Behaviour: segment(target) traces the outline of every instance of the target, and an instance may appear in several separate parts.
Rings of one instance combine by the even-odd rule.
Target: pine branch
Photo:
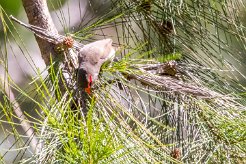
[[[170,72],[170,66],[169,66],[171,62],[169,60],[169,62],[157,64],[152,64],[144,65],[140,66],[139,70],[141,70],[143,75],[139,75],[129,74],[127,76],[132,79],[135,79],[146,85],[153,87],[161,88],[165,88],[168,90],[174,91],[175,92],[187,94],[197,97],[205,98],[209,98],[222,97],[220,94],[205,88],[197,86],[195,86],[192,84],[185,83],[181,80],[179,80],[173,76],[167,76],[165,75],[161,76],[157,76],[155,75],[160,74],[175,75],[175,71],[173,67],[173,72]],[[66,38],[65,36],[57,34],[54,34],[44,29],[31,25],[26,24],[24,23],[12,16],[10,16],[10,18],[19,24],[23,26],[31,31],[39,37],[45,40],[54,44],[58,44],[63,43]],[[84,46],[80,43],[76,41],[74,41],[73,46],[74,49],[78,51]],[[178,72],[182,72],[181,68],[179,68]]]

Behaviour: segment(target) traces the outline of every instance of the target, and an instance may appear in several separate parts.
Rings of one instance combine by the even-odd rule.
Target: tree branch
[[[136,67],[142,72],[142,75],[132,74],[127,74],[128,78],[133,79],[135,79],[141,82],[142,84],[147,85],[152,87],[165,89],[179,93],[182,93],[191,95],[197,97],[204,98],[208,98],[223,97],[220,94],[205,88],[186,83],[174,77],[177,72],[182,72],[175,61],[169,61],[169,62],[154,64],[146,64],[142,65],[138,64]],[[10,16],[11,19],[35,33],[38,37],[42,38],[47,41],[54,44],[58,44],[63,42],[66,37],[58,34],[54,34],[50,32],[36,26],[26,24],[18,20],[12,16]],[[75,48],[75,50],[79,51],[84,45],[78,42],[74,41],[73,48]],[[71,58],[77,58],[72,56],[70,53]],[[73,60],[73,63],[76,63],[76,60]],[[164,75],[162,76],[157,76],[159,75]]]
[[[47,41],[47,42],[55,44],[55,45],[63,43],[64,41],[67,37],[64,36],[57,33],[52,33],[52,32],[47,30],[40,27],[35,26],[33,25],[29,25],[17,19],[11,15],[10,14],[10,19],[11,19],[17,23],[23,26],[28,29],[36,35],[37,37]],[[79,51],[84,45],[76,41],[73,41],[73,45],[72,45],[75,50]]]
[[[46,30],[55,35],[59,33],[58,32],[53,22],[49,12],[48,9],[46,0],[22,0],[23,6],[25,10],[30,24],[35,26],[40,27]],[[39,46],[42,56],[43,59],[46,65],[49,65],[50,63],[50,55],[52,55],[52,57],[55,57],[54,44],[51,43],[44,39],[40,38],[36,36],[36,40]]]

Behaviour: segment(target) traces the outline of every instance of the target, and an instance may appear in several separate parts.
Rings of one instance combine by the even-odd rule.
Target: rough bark
[[[51,33],[58,34],[58,32],[52,20],[50,13],[49,13],[46,0],[22,0],[24,9],[25,9],[28,19],[30,24],[33,25],[40,27],[47,30],[51,32]],[[46,66],[50,64],[50,56],[51,54],[53,58],[55,54],[55,53],[54,49],[55,45],[51,43],[46,40],[40,38],[36,36],[36,40],[39,46],[42,56],[43,59],[46,65]]]

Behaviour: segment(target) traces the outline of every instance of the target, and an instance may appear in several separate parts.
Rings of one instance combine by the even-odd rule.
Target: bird
[[[84,45],[81,49],[78,54],[78,60],[79,66],[77,72],[77,86],[84,91],[89,94],[91,94],[91,89],[93,85],[98,78],[98,76],[100,72],[101,67],[104,63],[108,61],[112,61],[115,55],[116,50],[114,46],[113,48],[112,42],[113,43],[112,39],[107,38],[109,39],[104,39],[100,40]]]

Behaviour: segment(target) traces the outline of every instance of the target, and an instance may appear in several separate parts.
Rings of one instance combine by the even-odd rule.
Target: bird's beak
[[[91,94],[91,89],[92,81],[92,77],[93,76],[89,75],[89,80],[87,88],[85,88],[85,91],[89,94]]]
[[[91,94],[91,88],[85,88],[85,91],[89,94]]]

